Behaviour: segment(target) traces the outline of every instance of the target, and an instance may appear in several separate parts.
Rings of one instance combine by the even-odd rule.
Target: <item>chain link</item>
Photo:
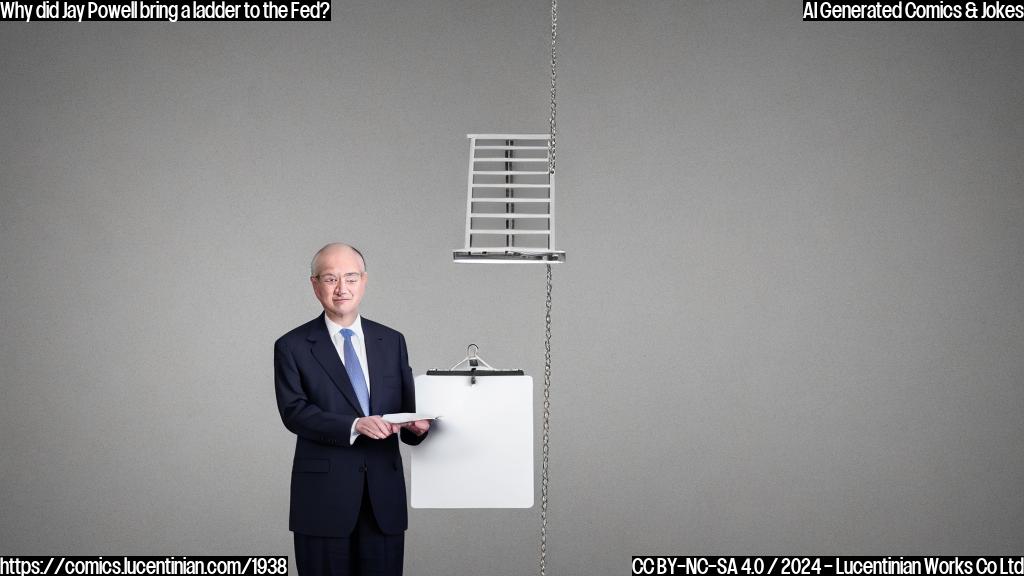
[[[547,523],[549,471],[550,409],[551,357],[551,320],[552,298],[552,264],[547,264],[546,298],[545,307],[545,358],[543,396],[542,476],[541,481],[541,527],[539,572],[540,576],[546,576]]]
[[[557,0],[552,0],[551,5],[551,42],[550,79],[550,102],[549,125],[550,138],[548,146],[548,165],[549,175],[553,175],[555,171],[555,159],[557,130],[556,117],[556,76],[557,54],[556,48],[557,34]]]

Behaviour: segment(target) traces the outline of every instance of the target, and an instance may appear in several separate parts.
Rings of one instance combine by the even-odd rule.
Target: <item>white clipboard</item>
[[[419,446],[411,447],[412,461],[411,507],[416,508],[531,508],[534,500],[533,455],[533,380],[520,371],[470,370],[433,371],[415,378],[417,412],[444,415],[432,423],[429,435]]]

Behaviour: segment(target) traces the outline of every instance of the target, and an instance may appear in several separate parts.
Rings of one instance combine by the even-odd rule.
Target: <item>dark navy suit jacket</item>
[[[389,534],[402,533],[408,525],[406,491],[398,437],[408,444],[417,444],[425,438],[404,430],[384,440],[374,440],[361,435],[351,446],[349,440],[354,418],[364,416],[343,364],[329,335],[322,315],[286,334],[275,342],[275,384],[278,407],[285,426],[297,435],[291,482],[289,529],[302,534],[326,537],[348,537],[355,526],[366,481],[374,514],[382,531]],[[373,415],[415,411],[414,382],[402,333],[362,317],[362,326],[370,379],[370,410]]]

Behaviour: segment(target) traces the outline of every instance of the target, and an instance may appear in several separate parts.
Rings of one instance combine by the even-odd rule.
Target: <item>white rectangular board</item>
[[[476,384],[470,385],[470,376],[437,376],[419,375],[415,380],[417,412],[439,415],[439,419],[431,422],[429,436],[420,445],[411,447],[412,461],[411,504],[413,508],[531,508],[534,499],[533,458],[533,382],[530,376],[476,376]]]

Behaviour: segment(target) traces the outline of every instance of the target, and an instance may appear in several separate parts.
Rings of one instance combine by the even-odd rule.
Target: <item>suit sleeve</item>
[[[416,412],[415,389],[415,384],[411,368],[409,364],[406,342],[403,335],[399,335],[401,382],[402,401],[401,412]],[[403,428],[400,431],[401,440],[405,443],[411,445],[417,445],[423,441],[429,433],[429,430],[421,436],[418,436],[414,433]]]
[[[351,431],[355,416],[326,412],[309,400],[301,385],[301,377],[293,355],[283,340],[278,340],[275,346],[274,362],[275,374],[275,391],[280,415],[286,428],[297,435],[312,441],[337,446],[349,446]]]

